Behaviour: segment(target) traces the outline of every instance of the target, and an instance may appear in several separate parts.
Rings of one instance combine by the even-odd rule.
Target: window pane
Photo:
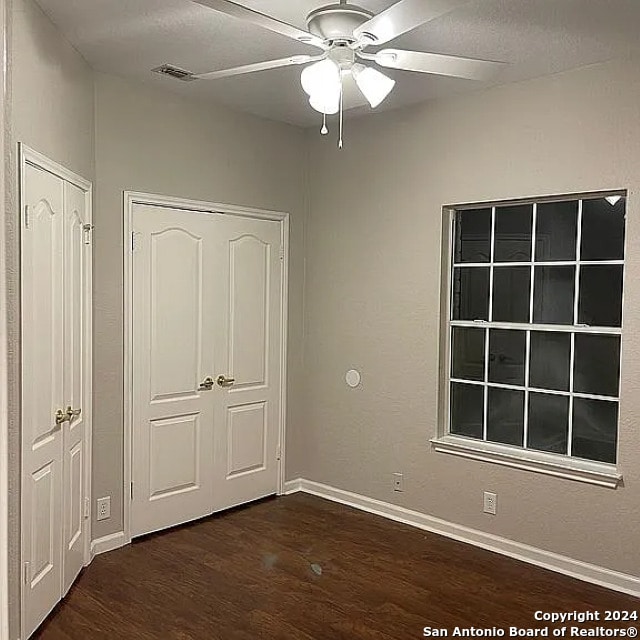
[[[620,359],[620,338],[616,336],[581,334],[575,334],[574,392],[598,395],[618,396]]]
[[[479,209],[457,212],[455,218],[455,238],[454,259],[455,263],[466,262],[490,262],[491,224],[491,209]]]
[[[575,398],[573,414],[572,456],[615,464],[616,460],[617,428],[618,416],[618,402]]]
[[[485,339],[485,330],[481,329],[458,327],[453,327],[453,334],[452,357],[452,377],[462,379],[475,380],[484,381],[484,361]]]
[[[605,199],[583,200],[581,260],[612,260],[623,259],[624,251],[624,218],[626,202],[626,198],[620,198],[613,206]]]
[[[489,268],[479,267],[467,267],[463,268],[455,268],[453,276],[453,320],[473,320],[477,319],[488,320],[489,290]]]
[[[553,202],[539,204],[537,208],[536,221],[536,248],[535,261],[565,261],[576,260],[577,223],[578,201],[569,201],[567,202]]]
[[[494,267],[493,286],[493,321],[514,322],[529,322],[529,314],[530,267]]]
[[[482,385],[468,385],[455,382],[451,384],[451,421],[450,432],[453,434],[462,435],[482,439],[483,433],[484,389]]]
[[[552,395],[532,392],[529,396],[528,441],[528,448],[544,451],[565,454],[567,453],[568,431],[568,420],[569,400],[567,396]]]
[[[609,326],[620,327],[622,322],[622,303],[623,265],[583,265],[580,271],[580,286],[578,322],[592,326]]]
[[[488,394],[487,440],[495,442],[519,446],[523,446],[524,416],[524,391],[518,391],[489,387]]]
[[[530,387],[565,391],[569,391],[571,337],[570,333],[548,332],[540,332],[532,331],[530,339],[530,362],[529,383]]]
[[[536,266],[534,277],[534,322],[544,324],[573,324],[575,272],[575,266]]]
[[[526,262],[531,260],[532,213],[533,205],[518,205],[520,206],[496,207],[495,233],[494,262]]]
[[[491,329],[489,339],[489,381],[506,384],[524,385],[526,331]]]

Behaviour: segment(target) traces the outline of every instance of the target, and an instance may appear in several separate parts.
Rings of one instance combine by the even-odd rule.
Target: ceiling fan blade
[[[213,80],[232,76],[245,74],[296,65],[300,65],[324,58],[324,56],[299,55],[286,58],[256,63],[210,72],[193,75],[194,79]]]
[[[312,34],[293,25],[283,22],[271,17],[229,0],[193,0],[198,4],[205,6],[227,15],[247,21],[276,33],[280,34],[303,43],[313,45],[320,48],[326,48],[322,39]]]
[[[423,73],[455,77],[481,81],[490,79],[506,64],[504,63],[430,53],[393,49],[384,49],[371,56],[366,55],[366,59],[372,59],[380,66]]]
[[[383,44],[407,32],[444,14],[448,13],[469,2],[471,0],[401,0],[375,16],[354,30],[354,34],[360,39],[372,41],[372,44]]]

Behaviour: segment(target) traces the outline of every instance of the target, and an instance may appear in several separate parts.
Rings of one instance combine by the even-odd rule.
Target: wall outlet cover
[[[98,498],[97,503],[96,517],[97,521],[105,520],[110,518],[111,499],[109,495],[108,497]]]
[[[497,494],[495,493],[485,491],[483,495],[483,509],[484,513],[487,513],[492,515],[496,515],[497,511]]]
[[[404,479],[402,473],[393,473],[393,490],[401,492],[404,491]]]

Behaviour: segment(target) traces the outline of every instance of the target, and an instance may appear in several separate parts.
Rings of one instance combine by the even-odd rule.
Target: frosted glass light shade
[[[304,68],[301,74],[301,85],[305,92],[310,96],[316,95],[320,92],[339,92],[341,79],[339,66],[333,61],[329,59],[326,59]]]
[[[358,87],[372,107],[373,108],[377,107],[385,99],[395,86],[395,81],[377,70],[360,64],[354,64],[352,68],[352,73]]]
[[[330,92],[318,92],[310,96],[309,102],[312,108],[317,111],[324,114],[331,115],[335,114],[339,111],[340,97],[339,89],[337,93],[338,94]]]

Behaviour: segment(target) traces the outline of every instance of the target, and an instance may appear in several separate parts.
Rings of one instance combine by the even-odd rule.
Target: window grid
[[[495,266],[507,266],[511,267],[520,266],[574,266],[578,264],[577,260],[569,261],[541,261],[534,260],[530,261],[524,261],[502,262],[498,261],[491,263]],[[603,265],[624,265],[624,260],[581,260],[580,265],[590,265],[598,266]],[[490,262],[464,262],[460,263],[453,263],[453,268],[478,267],[490,267]]]
[[[490,322],[490,328],[539,331],[575,333],[580,334],[617,335],[621,335],[621,327],[601,327],[586,325],[571,325],[549,324],[523,323],[497,322]],[[451,327],[484,328],[489,325],[488,321],[482,320],[449,320]]]
[[[580,261],[581,255],[582,222],[583,200],[579,200],[578,205],[577,230],[576,251],[576,265],[574,285],[574,296],[573,325],[578,325],[579,315],[579,291],[581,267]],[[570,354],[569,377],[569,390],[568,427],[567,455],[572,456],[573,434],[574,390],[575,339],[575,332],[570,333]]]
[[[452,377],[450,377],[450,382],[478,386],[483,386],[487,385],[490,387],[512,390],[539,393],[569,397],[571,392],[566,391],[521,385],[513,385],[505,383],[493,382],[489,382]],[[614,402],[619,402],[619,396],[611,396],[578,392],[572,392],[575,398],[607,401]]]
[[[488,383],[489,369],[489,349],[490,345],[489,340],[490,333],[487,327],[484,331],[485,345],[484,382],[483,423],[483,441],[486,441],[488,436],[488,415],[489,387]],[[491,216],[490,268],[489,277],[489,303],[488,314],[489,322],[492,322],[493,310],[493,291],[494,269],[493,265],[495,254],[495,229],[496,207],[492,207]]]
[[[449,390],[452,382],[483,387],[483,410],[482,441],[491,442],[488,438],[488,395],[490,387],[524,392],[523,441],[519,449],[537,451],[528,447],[529,410],[529,393],[541,393],[569,398],[566,457],[572,456],[574,398],[612,402],[619,403],[619,395],[613,396],[574,392],[575,337],[578,333],[621,336],[622,327],[601,327],[579,324],[580,283],[581,265],[624,265],[624,260],[581,260],[583,199],[578,199],[575,260],[536,260],[537,202],[533,202],[530,256],[530,261],[494,261],[496,240],[495,231],[497,206],[491,206],[490,247],[490,262],[455,262],[455,237],[453,233],[456,227],[455,213],[451,221],[451,276],[456,268],[489,268],[488,307],[487,320],[453,320],[454,296],[450,295],[449,324],[449,345],[453,345],[453,331],[455,327],[484,328],[484,381],[453,378],[453,351],[449,348]],[[575,266],[573,312],[573,325],[534,323],[535,296],[535,269],[540,266]],[[530,386],[531,331],[570,333],[569,391],[564,391]],[[494,270],[495,266],[521,267],[528,266],[530,270],[529,323],[493,322]],[[489,381],[490,329],[520,330],[525,332],[524,386]],[[451,427],[451,407],[447,412],[447,434]],[[452,293],[454,280],[452,276],[450,285]],[[466,211],[462,208],[457,213]]]

